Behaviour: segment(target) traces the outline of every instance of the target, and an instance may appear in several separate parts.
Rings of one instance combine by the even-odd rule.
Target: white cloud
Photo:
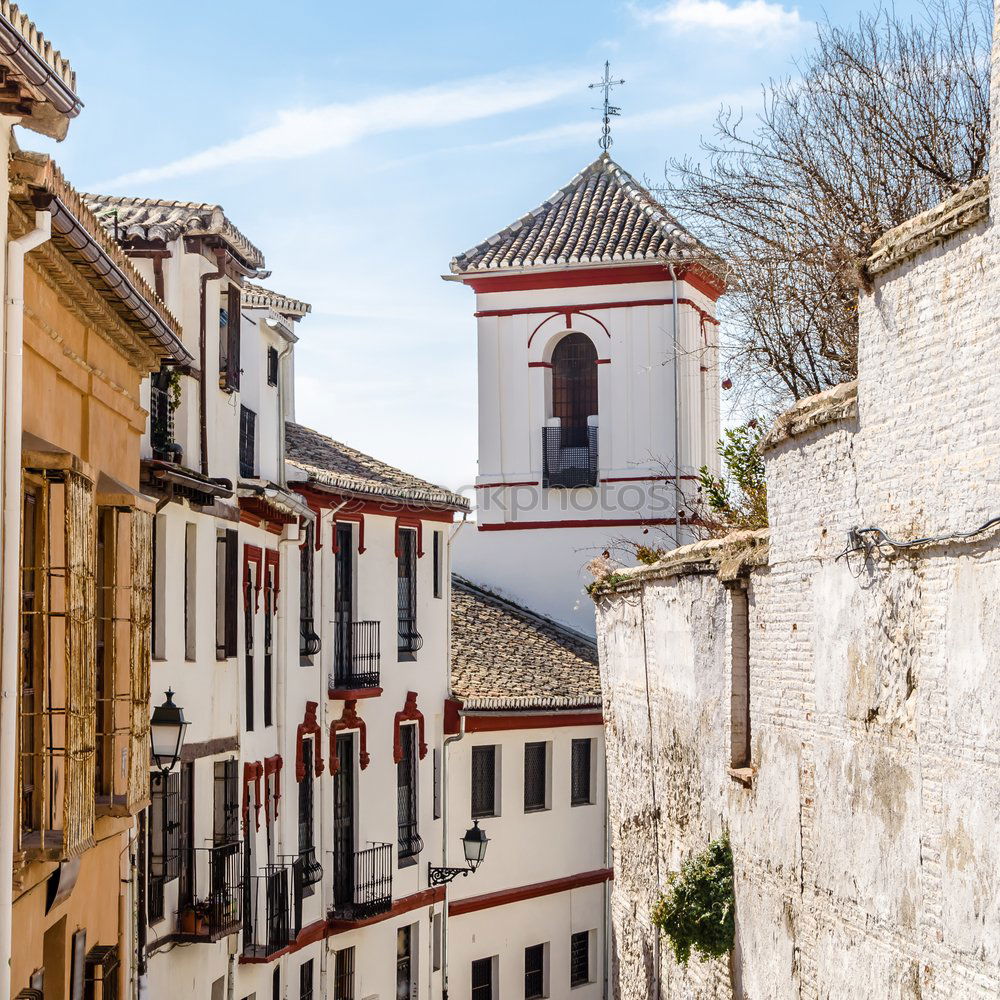
[[[802,19],[797,8],[787,9],[779,3],[772,3],[765,0],[742,0],[734,5],[718,0],[672,0],[667,5],[654,9],[632,7],[633,13],[643,26],[660,25],[681,32],[696,31],[726,35],[733,38],[741,38],[753,44],[778,44],[796,39],[810,23]]]
[[[234,139],[161,165],[134,170],[94,186],[98,190],[131,186],[254,162],[290,160],[348,146],[367,136],[409,129],[453,125],[540,105],[581,88],[584,78],[562,74],[541,74],[531,77],[510,78],[503,76],[480,77],[352,102],[278,111],[275,123]]]

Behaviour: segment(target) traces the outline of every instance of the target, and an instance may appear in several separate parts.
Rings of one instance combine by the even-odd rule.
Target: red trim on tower
[[[611,364],[611,358],[605,358],[603,359],[597,359],[594,364]]]
[[[336,734],[341,731],[354,730],[359,730],[359,762],[361,770],[365,770],[370,762],[370,756],[367,750],[367,731],[365,722],[356,712],[357,703],[353,699],[345,702],[340,719],[331,724],[329,736],[329,769],[331,775],[335,775],[339,768],[339,762],[336,752]]]
[[[574,889],[594,885],[602,884],[613,879],[613,868],[604,868],[564,877],[448,902],[448,916],[455,916],[568,891]]]
[[[314,765],[315,777],[322,776],[324,765],[320,747],[321,729],[316,716],[318,705],[316,701],[306,701],[303,723],[298,724],[296,738],[296,781],[301,782],[305,777],[305,768],[303,742],[306,737],[311,735],[315,737],[314,750],[315,756]]]
[[[471,273],[462,276],[462,281],[478,293],[483,293],[551,288],[560,288],[647,282],[667,282],[671,280],[669,272],[664,264],[633,264],[629,265],[586,267],[570,267],[563,270],[512,274]],[[677,281],[684,281],[715,302],[725,290],[726,286],[719,278],[704,268],[695,265],[675,268]]]
[[[552,521],[538,521],[508,522],[493,524],[481,524],[477,527],[479,531],[525,530],[552,528],[579,528],[637,526],[670,525],[675,523],[675,518],[651,518],[647,519],[591,519]],[[695,524],[697,522],[681,519],[681,525]]]
[[[400,730],[401,724],[405,722],[416,722],[418,726],[418,755],[421,760],[425,758],[428,750],[425,740],[424,717],[417,707],[417,692],[409,691],[406,696],[404,707],[402,711],[394,714],[393,759],[397,765],[402,761],[402,748]]]
[[[538,361],[534,362],[528,362],[528,368],[537,368],[550,369],[554,366],[549,362],[545,362]]]
[[[674,481],[674,477],[670,475],[650,475],[648,476],[622,477],[613,477],[601,478],[600,482],[604,483],[627,482],[654,481],[666,481],[670,482]],[[679,477],[682,481],[698,481],[701,477],[689,475],[683,475]]]
[[[478,484],[473,488],[480,489],[502,487],[540,486],[539,480],[532,481],[514,482],[499,482]]]

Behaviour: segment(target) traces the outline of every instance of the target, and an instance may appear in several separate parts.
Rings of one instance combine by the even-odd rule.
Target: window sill
[[[751,788],[758,768],[751,766],[746,767],[729,767],[728,772],[731,779],[745,788]]]
[[[525,814],[541,813],[551,811],[551,806],[546,806],[530,807],[526,806],[524,809]]]
[[[586,801],[579,801],[571,802],[571,807],[582,807],[591,806],[597,804],[593,801],[588,800]]]
[[[415,662],[417,658],[415,653],[402,651],[398,651],[397,658],[397,662]]]

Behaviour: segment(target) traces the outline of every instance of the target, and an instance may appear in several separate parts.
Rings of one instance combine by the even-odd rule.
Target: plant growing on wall
[[[668,936],[676,961],[686,965],[693,949],[704,959],[725,956],[733,947],[735,932],[732,853],[727,834],[719,838],[710,842],[705,850],[684,862],[679,872],[670,873],[665,891],[654,906],[651,916],[653,923]]]
[[[735,530],[753,530],[767,527],[767,494],[764,465],[758,446],[764,432],[755,419],[745,424],[725,431],[724,436],[717,444],[717,451],[723,461],[724,473],[721,477],[713,475],[705,465],[699,471],[699,497],[694,506],[701,509],[694,512],[711,536],[718,537]]]
[[[167,385],[168,391],[168,404],[170,412],[173,413],[179,408],[181,402],[182,392],[181,374],[178,369],[172,368],[169,372]]]

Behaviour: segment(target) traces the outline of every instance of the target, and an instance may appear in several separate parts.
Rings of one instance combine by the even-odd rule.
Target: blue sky
[[[613,156],[637,177],[657,180],[669,156],[696,153],[720,103],[757,108],[762,80],[792,71],[791,59],[811,43],[816,18],[853,19],[854,5],[726,0],[509,0],[501,4],[311,0],[147,3],[134,0],[32,0],[27,11],[74,65],[85,108],[59,146],[22,132],[22,145],[52,151],[74,184],[82,190],[216,202],[266,254],[273,288],[311,302],[315,312],[300,325],[298,420],[434,481],[458,488],[472,482],[476,471],[475,328],[472,291],[440,279],[451,258],[535,206],[596,156],[599,121],[587,83],[600,77],[605,58],[628,84],[615,92],[623,114],[615,124]]]

